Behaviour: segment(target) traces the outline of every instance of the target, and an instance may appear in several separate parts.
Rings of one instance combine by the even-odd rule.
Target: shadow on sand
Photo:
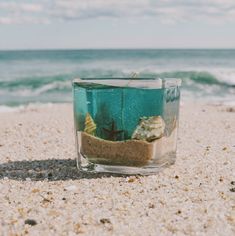
[[[9,162],[0,164],[0,179],[6,178],[23,181],[29,178],[33,181],[42,181],[48,179],[48,181],[72,180],[81,179],[90,179],[106,177],[119,177],[122,175],[115,175],[99,173],[87,173],[79,172],[76,166],[76,161],[69,159],[49,159],[45,160],[21,161]]]

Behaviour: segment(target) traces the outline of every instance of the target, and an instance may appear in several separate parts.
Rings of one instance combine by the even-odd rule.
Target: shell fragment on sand
[[[153,116],[151,117],[145,117],[141,118],[140,122],[136,129],[135,130],[132,135],[132,139],[141,140],[147,141],[150,142],[157,139],[161,138],[163,136],[165,128],[165,123],[161,116]]]

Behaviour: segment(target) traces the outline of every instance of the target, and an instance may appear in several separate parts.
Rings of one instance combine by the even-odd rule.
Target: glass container
[[[174,163],[176,159],[176,152],[179,115],[180,90],[181,80],[172,78],[168,79],[126,78],[107,78],[103,79],[91,78],[87,79],[75,79],[73,83],[74,107],[75,137],[77,152],[77,164],[80,171],[91,172],[106,172],[132,175],[137,174],[145,175],[157,173],[161,169]]]

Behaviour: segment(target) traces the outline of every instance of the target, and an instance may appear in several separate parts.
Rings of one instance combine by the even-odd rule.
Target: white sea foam
[[[8,89],[0,89],[0,96],[2,96],[12,94],[15,96],[24,97],[38,96],[44,93],[54,90],[59,90],[73,87],[71,81],[54,81],[54,82],[42,85],[41,87],[35,89],[26,87],[24,88],[20,87],[16,89],[12,90]]]
[[[135,68],[135,67],[123,69],[120,72],[120,74],[128,75],[130,76],[133,72],[137,73],[141,75],[142,74],[158,75],[160,74],[169,73],[173,75],[179,73],[189,73],[187,74],[194,73],[202,73],[202,72],[210,74],[215,77],[215,79],[219,82],[224,82],[231,85],[235,85],[235,69],[222,68],[218,69],[213,68],[209,67],[180,67],[180,69],[176,66],[167,67],[149,66],[145,66],[147,67],[143,67]]]
[[[218,80],[218,81],[225,82],[231,85],[235,85],[235,70],[225,69],[223,70],[211,70],[210,73],[215,76]]]
[[[32,95],[39,95],[43,93],[47,92],[51,90],[58,89],[70,88],[71,86],[71,81],[56,81],[49,84],[46,84],[39,88],[35,90],[34,90]]]
[[[41,103],[38,102],[34,103],[30,103],[26,105],[12,106],[0,105],[0,113],[19,112],[30,111],[34,111],[38,109],[39,108],[49,108],[53,106],[55,104],[53,103]]]
[[[15,112],[22,111],[24,108],[24,106],[22,105],[15,107],[13,107],[2,105],[0,107],[0,113],[2,113]]]

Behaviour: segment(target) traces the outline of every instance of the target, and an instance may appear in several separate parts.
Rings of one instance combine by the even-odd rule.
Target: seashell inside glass
[[[75,79],[73,83],[74,107],[75,135],[77,151],[77,164],[80,171],[91,172],[104,172],[124,174],[130,175],[137,174],[145,175],[157,173],[161,169],[174,163],[176,159],[176,152],[179,115],[180,90],[181,80],[172,78],[168,79],[125,78],[117,79],[112,78],[98,79],[89,79]]]

